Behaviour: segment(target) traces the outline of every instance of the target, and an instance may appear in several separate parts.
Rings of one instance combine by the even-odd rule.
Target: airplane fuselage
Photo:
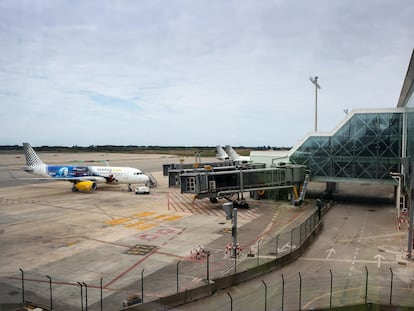
[[[105,178],[107,183],[118,183],[139,184],[143,184],[149,181],[148,176],[144,174],[141,170],[135,168],[127,167],[117,167],[95,166],[88,166],[89,169],[93,176],[100,176]]]
[[[50,177],[56,179],[62,179],[69,180],[72,178],[82,178],[86,180],[90,179],[97,183],[101,183],[116,184],[120,183],[133,184],[145,184],[148,180],[148,176],[144,174],[141,170],[135,168],[127,167],[92,166],[82,166],[60,165],[37,165],[35,166],[31,166],[28,172],[46,177]]]

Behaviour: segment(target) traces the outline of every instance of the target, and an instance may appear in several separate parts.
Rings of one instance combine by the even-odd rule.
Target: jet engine
[[[97,186],[95,182],[91,181],[81,181],[76,183],[75,183],[72,188],[72,191],[76,192],[77,191],[89,191],[96,190]]]

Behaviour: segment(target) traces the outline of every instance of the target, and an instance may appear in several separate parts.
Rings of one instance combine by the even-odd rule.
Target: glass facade
[[[348,181],[366,179],[372,182],[383,182],[392,179],[390,172],[399,172],[401,152],[403,143],[403,126],[404,112],[396,107],[395,112],[366,112],[362,113],[354,112],[342,126],[330,136],[309,136],[300,147],[294,150],[290,157],[290,161],[295,164],[306,165],[311,171],[312,179],[326,181]]]
[[[406,158],[411,164],[414,160],[414,49],[413,51],[396,109],[380,109],[373,111],[353,111],[342,124],[330,135],[316,134],[308,136],[302,143],[291,150],[289,157],[290,162],[306,166],[310,171],[312,180],[331,182],[353,182],[392,183],[391,172],[400,173]],[[403,187],[408,187],[410,177],[405,175]],[[407,167],[402,172],[407,173]]]
[[[414,159],[414,50],[413,50],[409,64],[407,72],[403,85],[400,96],[397,106],[405,108],[407,112],[407,125],[405,130],[406,132],[406,141],[407,139],[406,152],[405,157],[409,158],[412,162]]]
[[[413,159],[414,155],[414,111],[408,111],[407,114],[407,152],[406,156],[409,158]],[[413,109],[408,109],[411,110]]]

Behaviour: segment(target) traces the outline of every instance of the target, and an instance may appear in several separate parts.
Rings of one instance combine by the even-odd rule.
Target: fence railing
[[[160,310],[184,304],[211,295],[220,289],[224,289],[258,277],[288,264],[302,255],[322,225],[320,218],[331,205],[327,205],[321,212],[316,211],[298,226],[287,227],[284,231],[262,239],[252,244],[239,255],[233,259],[230,254],[225,255],[224,250],[206,249],[200,259],[178,261],[154,272],[144,269],[136,272],[136,279],[126,288],[118,288],[99,277],[87,284],[81,280],[72,281],[62,280],[53,274],[44,275],[19,269],[14,277],[7,277],[10,287],[21,288],[21,301],[29,301],[45,309],[88,310],[108,310],[121,309],[123,300],[132,293],[141,296],[143,302],[127,309],[134,310],[146,310],[150,308]],[[264,303],[268,309],[287,310],[300,308],[305,309],[328,308],[338,306],[371,302],[381,304],[414,305],[414,297],[412,276],[407,276],[403,270],[384,269],[370,274],[366,266],[364,271],[354,271],[353,274],[333,271],[325,271],[318,274],[301,271],[291,275],[281,275],[280,280],[264,283],[263,289],[252,290],[242,297],[232,296],[232,304],[241,306],[249,301],[257,300],[257,297],[267,297]]]
[[[318,273],[298,272],[287,275],[281,274],[279,278],[271,282],[265,282],[266,286],[260,288],[253,286],[249,292],[243,291],[243,295],[232,295],[232,302],[235,310],[249,309],[250,302],[260,303],[262,298],[262,306],[266,306],[267,310],[308,310],[327,309],[341,306],[373,303],[385,306],[396,306],[402,310],[401,306],[414,306],[414,290],[412,282],[407,281],[407,272],[396,268],[396,272],[389,268],[384,268],[370,273],[366,266],[360,271],[354,270],[351,276],[348,272],[325,271]],[[229,308],[223,310],[230,310],[230,299]]]

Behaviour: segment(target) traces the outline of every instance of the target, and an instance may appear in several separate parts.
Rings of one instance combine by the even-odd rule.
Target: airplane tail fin
[[[216,154],[216,158],[222,160],[228,160],[229,158],[229,156],[228,155],[220,145],[217,145],[216,148],[217,152]]]
[[[23,149],[25,154],[26,162],[28,167],[35,166],[45,165],[38,156],[29,143],[23,143]]]
[[[227,153],[231,160],[235,161],[239,161],[240,159],[240,155],[236,153],[236,152],[230,145],[226,145],[225,148],[226,153]]]

